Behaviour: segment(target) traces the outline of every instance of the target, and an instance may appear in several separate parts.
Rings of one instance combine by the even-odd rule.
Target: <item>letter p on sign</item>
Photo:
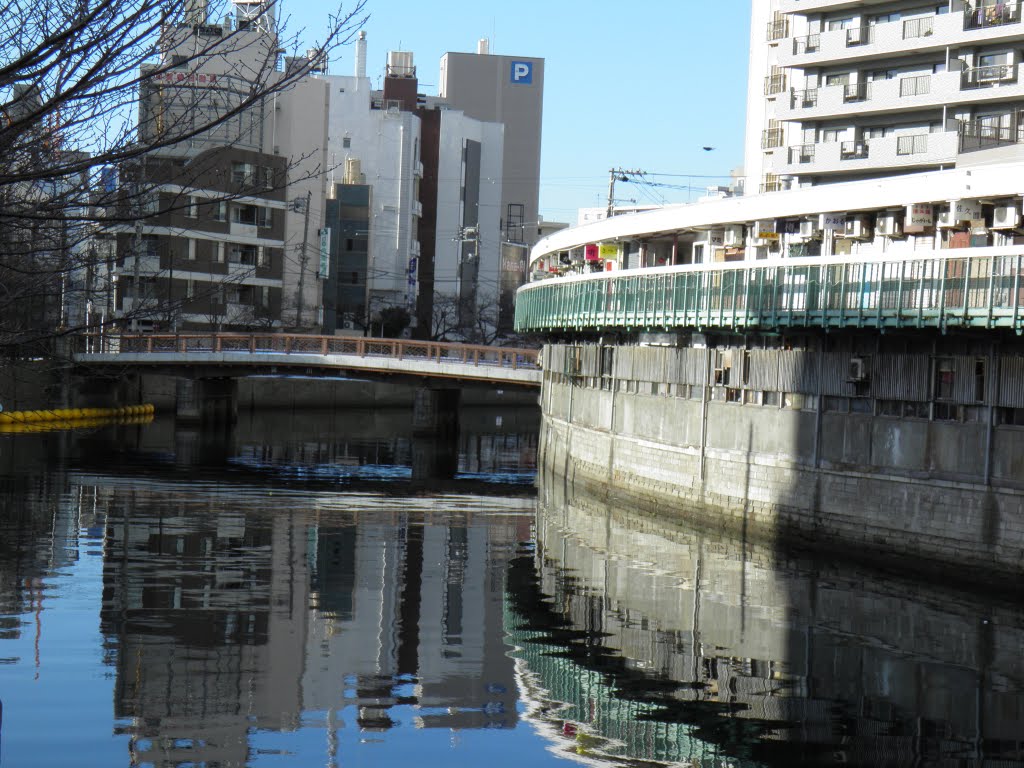
[[[511,75],[510,79],[513,84],[532,84],[532,62],[514,61],[511,64]]]

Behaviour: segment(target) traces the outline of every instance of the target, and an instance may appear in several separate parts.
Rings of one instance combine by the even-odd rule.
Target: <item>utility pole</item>
[[[631,181],[631,176],[644,176],[645,172],[641,170],[629,170],[618,168],[609,170],[610,178],[606,214],[607,218],[611,218],[614,213],[614,190],[616,181],[628,182]]]
[[[303,300],[304,280],[307,263],[307,246],[309,222],[310,208],[312,191],[308,189],[305,204],[303,237],[300,258],[300,270],[297,293],[296,330],[301,329],[303,321]]]

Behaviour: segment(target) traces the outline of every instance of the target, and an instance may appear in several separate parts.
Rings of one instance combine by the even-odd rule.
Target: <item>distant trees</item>
[[[259,130],[261,116],[274,95],[286,91],[355,35],[365,21],[363,0],[330,15],[323,39],[307,54],[288,60],[306,63],[282,68],[282,50],[297,51],[298,36],[284,36],[275,0],[223,5],[193,0],[18,0],[6,4],[0,18],[0,235],[0,357],[12,358],[50,354],[54,338],[110,323],[114,251],[112,242],[97,236],[114,225],[133,226],[174,206],[187,207],[188,167],[178,167],[175,185],[158,184],[159,174],[148,173],[144,163],[170,163],[175,150],[216,136],[223,146]],[[225,197],[244,195],[249,178],[224,187]],[[235,23],[218,22],[229,8],[237,10]],[[209,71],[212,61],[222,74],[212,79],[195,73]],[[150,309],[161,317],[174,312],[173,306]],[[282,186],[289,178],[284,174],[271,181]],[[143,237],[136,235],[135,244],[142,250]]]

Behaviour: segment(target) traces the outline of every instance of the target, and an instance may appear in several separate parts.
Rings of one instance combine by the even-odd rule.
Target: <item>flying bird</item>
[[[715,149],[715,147],[709,146],[704,146],[701,148],[705,151],[711,151]]]

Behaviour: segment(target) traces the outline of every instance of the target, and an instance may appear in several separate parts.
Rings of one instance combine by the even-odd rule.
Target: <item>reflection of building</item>
[[[303,727],[303,712],[329,712],[328,729],[349,719],[363,730],[388,730],[400,719],[427,728],[507,728],[516,724],[516,683],[502,628],[502,600],[507,562],[528,526],[527,517],[475,515],[495,508],[487,501],[475,498],[385,502],[378,496],[281,494],[268,509],[266,492],[235,483],[228,488],[135,480],[130,483],[83,477],[101,487],[98,505],[107,509],[101,626],[116,665],[115,716],[125,722],[137,761],[244,765],[253,730],[278,731]],[[531,510],[532,501],[501,500],[501,509]]]
[[[116,650],[118,675],[115,693],[115,716],[126,720],[141,762],[188,760],[242,766],[247,758],[249,727],[296,728],[303,703],[298,683],[302,673],[308,582],[305,527],[297,517],[232,509],[192,495],[180,488],[140,490],[114,490],[106,500],[108,508],[101,629]]]
[[[419,726],[451,728],[512,727],[516,720],[516,688],[502,633],[501,604],[506,562],[516,544],[518,521],[500,524],[455,513],[426,525],[405,515],[387,517],[333,513],[321,516],[317,537],[313,598],[305,675],[302,681],[305,709],[328,711],[356,705],[360,727],[386,730],[394,722],[390,712],[398,705],[411,706]],[[352,677],[348,693],[339,685],[339,676],[329,673],[341,662]]]
[[[546,500],[538,517],[538,556],[523,577],[510,580],[511,624],[529,671],[550,696],[571,706],[554,714],[595,737],[622,743],[594,747],[637,758],[676,761],[683,736],[700,739],[724,756],[793,764],[848,762],[863,765],[897,764],[910,753],[936,763],[951,745],[986,744],[989,758],[1016,760],[1022,675],[1017,654],[1001,650],[1019,647],[1024,631],[1016,611],[924,585],[898,583],[869,574],[801,561],[778,562],[772,549],[690,531],[683,525],[637,517],[603,504],[561,498],[561,484],[544,485]],[[662,742],[643,738],[653,723],[661,726]],[[591,672],[601,672],[600,686],[588,682]]]

